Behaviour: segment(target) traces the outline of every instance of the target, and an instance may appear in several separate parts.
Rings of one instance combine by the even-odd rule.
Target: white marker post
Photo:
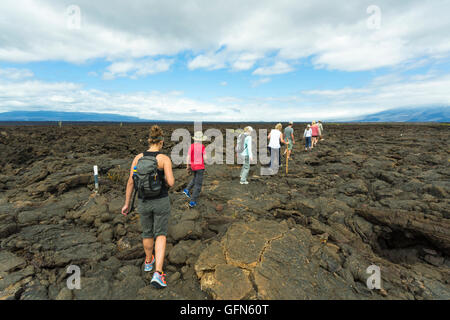
[[[98,166],[96,165],[95,164],[93,168],[94,170],[94,175],[95,187],[95,191],[97,192],[99,187],[98,180]]]

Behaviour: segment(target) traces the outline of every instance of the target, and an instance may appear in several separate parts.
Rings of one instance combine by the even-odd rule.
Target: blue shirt
[[[244,149],[241,153],[240,155],[245,157],[246,156],[253,157],[252,154],[252,139],[251,135],[247,135],[244,141]]]

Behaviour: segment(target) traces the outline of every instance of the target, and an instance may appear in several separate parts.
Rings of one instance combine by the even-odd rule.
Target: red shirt
[[[312,136],[318,136],[318,127],[317,125],[313,125],[312,127],[311,125],[312,132]]]
[[[198,170],[205,169],[204,160],[203,155],[206,153],[204,144],[199,143],[192,143],[189,149],[190,160],[190,164],[192,171],[196,171]]]

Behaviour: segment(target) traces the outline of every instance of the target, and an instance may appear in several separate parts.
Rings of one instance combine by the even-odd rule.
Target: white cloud
[[[202,68],[210,70],[214,70],[224,68],[225,66],[224,58],[222,55],[218,54],[217,55],[213,54],[208,54],[206,55],[199,55],[197,56],[192,60],[188,63],[188,68],[191,70]]]
[[[396,1],[378,0],[376,4],[381,8],[381,29],[368,30],[366,8],[370,3],[355,1],[350,2],[317,0],[293,1],[261,0],[214,2],[202,7],[203,0],[195,0],[180,4],[180,1],[134,0],[133,5],[119,0],[77,0],[82,16],[80,30],[68,30],[65,10],[72,0],[1,0],[0,5],[0,61],[3,65],[11,62],[62,61],[77,64],[105,61],[109,64],[103,71],[97,67],[88,76],[110,79],[125,77],[135,79],[170,70],[176,59],[185,59],[189,70],[205,69],[210,70],[225,69],[235,72],[249,70],[255,77],[249,80],[252,87],[271,82],[271,76],[291,72],[305,63],[329,70],[364,71],[390,67],[391,73],[376,77],[363,87],[300,91],[298,96],[227,98],[212,98],[211,102],[189,98],[182,92],[150,92],[114,93],[90,89],[79,84],[66,82],[46,82],[33,79],[33,72],[27,69],[0,68],[0,106],[2,110],[44,107],[53,110],[93,111],[118,113],[163,119],[203,117],[210,120],[272,120],[285,115],[277,109],[282,105],[288,116],[300,119],[346,117],[397,107],[438,104],[449,105],[450,77],[439,72],[439,63],[447,61],[450,55],[450,20],[447,16],[450,9],[450,3],[445,1]],[[405,75],[405,71],[432,65],[436,69],[425,74]]]
[[[33,77],[35,75],[30,70],[26,69],[6,68],[4,69],[0,69],[0,79],[16,80],[20,80]]]
[[[341,118],[352,119],[362,115],[399,107],[437,105],[450,105],[450,75],[430,73],[428,77],[421,79],[414,76],[405,76],[400,79],[394,77],[392,82],[374,82],[362,88],[348,88],[333,90],[316,90],[302,91],[299,95],[271,97],[235,97],[231,96],[214,98],[208,101],[189,98],[179,91],[161,92],[154,91],[146,92],[114,93],[85,88],[79,84],[64,82],[56,83],[33,80],[20,81],[8,80],[0,81],[0,112],[16,110],[40,110],[92,112],[95,105],[95,112],[120,114],[134,116],[146,119],[175,120],[258,121],[284,121],[291,120],[302,121],[334,119]],[[262,82],[270,81],[270,78],[260,78]]]
[[[256,69],[253,73],[255,75],[273,75],[286,73],[290,72],[294,70],[291,66],[284,62],[279,61],[274,64],[274,65],[267,67],[261,67]]]
[[[368,89],[361,89],[347,88],[343,88],[345,89],[331,90],[308,90],[302,91],[302,94],[309,95],[315,95],[332,97],[333,96],[343,96],[355,94],[364,93],[362,94],[368,93],[372,90]]]
[[[249,52],[234,52],[224,49],[217,52],[211,52],[204,54],[200,54],[198,55],[188,62],[188,69],[193,70],[201,68],[209,70],[214,70],[226,68],[229,68],[233,71],[239,71],[248,70],[252,68],[258,60],[264,57],[263,55],[255,53]]]
[[[75,83],[50,83],[39,81],[26,81],[24,82],[0,82],[0,112],[23,110],[38,110],[87,112],[110,113],[134,116],[146,119],[186,120],[207,119],[218,120],[222,119],[227,120],[233,119],[238,111],[232,109],[230,105],[231,100],[223,101],[218,103],[199,101],[185,97],[182,92],[174,91],[163,93],[154,91],[148,92],[118,93],[112,93],[99,90],[86,89]]]
[[[270,82],[271,80],[271,79],[267,77],[265,78],[261,78],[257,80],[253,80],[251,81],[251,85],[252,87],[256,87],[262,84],[264,84]]]
[[[293,1],[280,1],[262,0],[214,2],[204,6],[202,0],[192,1],[180,5],[180,1],[133,1],[133,5],[123,1],[89,0],[75,1],[81,9],[81,30],[71,30],[66,27],[67,21],[65,10],[72,2],[68,0],[1,0],[0,5],[0,61],[17,62],[60,60],[77,63],[100,58],[116,63],[124,63],[129,60],[159,56],[174,57],[179,54],[190,50],[194,55],[188,66],[191,70],[202,68],[213,70],[223,68],[238,71],[257,67],[258,73],[265,72],[266,65],[275,57],[277,62],[291,65],[301,58],[312,57],[312,63],[319,68],[355,71],[396,66],[409,63],[425,57],[429,61],[449,58],[450,51],[450,20],[448,16],[450,5],[449,1],[398,1],[378,0],[376,4],[381,8],[381,29],[372,31],[366,27],[369,16],[366,11],[370,3],[359,1],[350,2],[317,0]],[[151,68],[143,74],[150,74],[155,70]]]
[[[318,90],[304,91],[300,92],[307,97],[309,103],[317,106],[318,110],[328,112],[339,114],[350,119],[363,115],[390,109],[404,107],[423,107],[435,105],[450,106],[450,75],[429,74],[427,77],[422,78],[414,76],[404,77],[397,75],[383,77],[382,81],[376,79],[366,87],[362,88],[350,88],[335,90]]]
[[[240,99],[235,97],[230,96],[226,96],[224,97],[220,97],[215,99],[216,101],[220,103],[235,104],[235,105],[239,104],[243,102],[244,101]]]
[[[103,79],[107,80],[111,80],[120,77],[129,77],[135,79],[139,77],[143,77],[149,75],[162,72],[169,70],[174,60],[162,59],[157,60],[147,59],[142,60],[132,60],[117,62],[112,63],[111,65],[107,67],[107,71],[103,75]]]
[[[252,68],[259,59],[263,58],[263,55],[255,53],[243,53],[238,56],[235,61],[232,62],[231,65],[232,70],[237,71],[248,70]]]

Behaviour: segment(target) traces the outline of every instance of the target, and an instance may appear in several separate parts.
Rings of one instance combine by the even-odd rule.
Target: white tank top
[[[270,135],[270,141],[268,146],[271,148],[279,148],[281,147],[280,144],[281,131],[280,131],[276,129],[272,129]]]

